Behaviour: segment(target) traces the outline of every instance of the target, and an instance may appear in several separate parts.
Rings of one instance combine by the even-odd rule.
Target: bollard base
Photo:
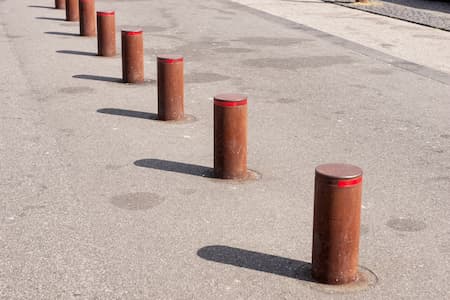
[[[132,87],[137,87],[154,85],[156,84],[156,80],[152,79],[144,79],[144,81],[138,82],[127,82],[122,78],[121,78],[117,81],[125,85],[126,86],[131,88]],[[116,56],[118,56],[117,54]]]
[[[378,283],[378,278],[374,272],[363,266],[359,266],[358,271],[358,277],[356,281],[350,283],[338,285],[321,283],[317,281],[311,276],[312,266],[313,265],[309,264],[296,271],[298,277],[308,282],[308,283],[312,289],[325,293],[332,294],[340,294],[353,293],[363,291],[373,287]]]
[[[178,120],[162,120],[158,119],[156,120],[164,123],[173,124],[184,124],[196,122],[198,120],[195,116],[187,114],[184,114],[184,116],[182,119]]]
[[[244,178],[234,179],[225,179],[217,177],[214,173],[214,170],[212,170],[210,176],[211,180],[216,181],[214,182],[229,183],[233,184],[240,183],[244,183],[256,181],[262,178],[262,174],[256,171],[248,169],[247,172],[246,176]]]

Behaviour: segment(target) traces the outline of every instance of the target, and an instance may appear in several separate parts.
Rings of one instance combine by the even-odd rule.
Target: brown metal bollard
[[[312,277],[321,283],[332,284],[344,284],[353,282],[358,279],[358,265],[360,230],[361,199],[362,187],[362,170],[356,166],[345,164],[327,164],[316,167],[315,177],[314,213],[313,236],[312,265]]]
[[[130,29],[123,29],[121,33],[122,55],[122,77],[124,82],[129,83],[144,83],[144,65],[143,32],[141,29],[132,30]]]
[[[79,21],[79,5],[78,0],[66,0],[65,6],[66,10],[66,21]]]
[[[226,179],[244,179],[248,177],[247,162],[247,97],[239,94],[221,94],[214,97],[214,175],[219,178]]]
[[[97,35],[98,35],[97,39],[98,43],[98,56],[116,56],[116,40],[115,17],[115,11],[98,11],[97,14],[97,31],[98,29]]]
[[[66,0],[55,0],[55,8],[58,9],[65,9],[66,5],[65,6]]]
[[[79,11],[80,17],[79,15],[80,20],[79,24],[80,28],[80,35],[83,36],[95,36],[96,34],[96,29],[95,22],[96,24],[95,11],[95,0],[79,0]]]
[[[157,57],[157,70],[158,92],[158,119],[163,121],[182,120],[184,117],[184,60],[182,56],[172,55],[163,55]]]

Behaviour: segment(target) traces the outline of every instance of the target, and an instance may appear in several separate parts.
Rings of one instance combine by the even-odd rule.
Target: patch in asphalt
[[[22,35],[18,35],[6,34],[6,37],[10,39],[17,39],[25,37]]]
[[[221,81],[228,80],[230,77],[216,73],[190,73],[186,75],[185,76],[185,82],[188,83],[207,83]]]
[[[288,38],[282,38],[254,37],[247,37],[239,39],[231,41],[240,42],[250,45],[257,46],[286,46],[298,44],[302,44],[303,43],[313,41],[310,39]]]
[[[282,104],[286,104],[293,103],[301,101],[300,100],[288,98],[281,98],[275,101]]]
[[[247,53],[254,52],[254,50],[246,48],[239,48],[227,47],[224,47],[220,48],[212,49],[216,52],[223,53]]]
[[[147,210],[155,207],[159,205],[164,202],[164,198],[155,193],[139,192],[137,193],[132,193],[115,196],[111,198],[111,203],[115,206],[123,209],[135,211],[142,210]]]
[[[125,166],[119,165],[109,164],[105,166],[105,169],[108,170],[118,170],[122,168],[123,167]]]
[[[169,28],[158,26],[146,25],[148,26],[140,26],[144,32],[144,35],[147,32],[160,32],[164,31]],[[122,29],[125,26],[121,26]]]
[[[393,71],[392,70],[384,69],[369,69],[368,71],[367,69],[367,73],[377,75],[388,75],[393,74]]]
[[[416,220],[409,218],[405,218],[402,217],[398,218],[394,218],[390,220],[386,223],[387,226],[397,231],[408,232],[416,232],[424,230],[426,227],[426,223],[422,222],[423,221]]]
[[[251,59],[243,60],[242,63],[249,66],[253,67],[262,68],[268,68],[283,69],[294,70],[300,68],[318,68],[331,66],[335,65],[350,64],[354,62],[354,60],[347,56],[312,56],[310,57],[304,57],[282,58],[273,58]]]
[[[218,17],[215,19],[222,20],[232,20],[232,18],[230,17]]]
[[[94,91],[96,90],[90,87],[81,86],[79,87],[68,87],[59,89],[58,92],[68,94],[72,94],[89,93]]]
[[[75,136],[75,132],[74,129],[68,128],[61,128],[63,129],[59,129],[59,133],[60,131],[64,136],[69,137]]]
[[[195,189],[183,188],[185,189],[178,189],[177,191],[182,195],[187,196],[195,194],[198,191]]]
[[[236,13],[232,11],[230,11],[223,9],[218,8],[210,7],[203,5],[201,5],[197,6],[201,9],[205,10],[214,11],[221,14],[228,15],[236,15]]]

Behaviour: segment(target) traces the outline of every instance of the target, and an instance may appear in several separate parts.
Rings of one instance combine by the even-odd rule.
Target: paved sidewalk
[[[450,254],[449,224],[450,166],[450,89],[447,57],[441,51],[446,32],[372,15],[322,2],[315,4],[314,11],[297,12],[309,3],[254,1],[246,6],[227,0],[204,1],[200,0],[97,0],[97,9],[116,9],[118,27],[137,25],[144,28],[145,85],[120,84],[121,58],[96,58],[96,39],[78,37],[78,24],[64,22],[64,11],[54,10],[52,0],[4,0],[0,2],[0,68],[3,73],[0,90],[0,299],[421,299],[448,299]],[[365,290],[341,293],[311,282],[305,270],[310,269],[313,203],[314,167],[326,162],[348,162],[362,167],[364,177],[360,265],[376,275]],[[213,166],[212,97],[221,92],[241,92],[249,95],[249,167],[263,175],[259,180],[242,183],[220,181],[204,176]],[[156,54],[175,53],[185,55],[186,109],[197,121],[177,124],[153,121],[157,109],[156,80]],[[434,37],[424,48],[408,52],[394,40],[411,34]],[[387,36],[392,45],[385,53],[372,46],[373,38],[383,36],[379,26],[395,27],[396,36]],[[357,42],[342,36],[357,36],[359,21],[372,26],[373,35]],[[328,31],[328,25],[341,16],[343,20]],[[320,16],[323,27],[311,23]],[[355,25],[345,28],[354,15]]]
[[[234,1],[265,12],[318,30],[370,48],[394,57],[450,74],[450,33],[448,32],[382,16],[372,14],[362,11],[349,9],[332,3],[327,3],[320,0],[287,1],[279,0],[234,0]]]
[[[432,27],[435,28],[450,31],[450,1],[410,0],[376,0],[365,3],[343,3],[335,2],[341,5],[360,10],[411,22]]]

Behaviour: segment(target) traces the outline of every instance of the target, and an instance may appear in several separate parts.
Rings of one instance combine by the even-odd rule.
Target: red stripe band
[[[115,14],[115,12],[97,12],[97,16],[114,16]]]
[[[359,178],[348,180],[342,180],[338,181],[338,187],[342,187],[340,188],[347,187],[351,187],[360,184],[362,181],[362,177],[357,177]]]
[[[142,31],[128,31],[127,30],[126,35],[131,36],[140,35],[144,32]]]
[[[247,105],[247,99],[239,101],[222,101],[214,99],[214,105],[225,107],[229,107],[238,106]]]
[[[171,64],[179,62],[183,62],[184,59],[183,58],[173,59],[158,58],[158,61],[164,63]]]

